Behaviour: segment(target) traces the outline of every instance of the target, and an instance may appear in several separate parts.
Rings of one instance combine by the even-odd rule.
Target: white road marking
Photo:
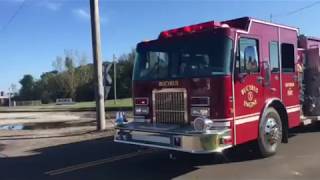
[[[148,150],[135,152],[121,155],[109,158],[84,163],[63,168],[55,170],[53,170],[45,172],[45,174],[52,176],[62,174],[79,170],[96,166],[100,165],[114,162],[130,158],[136,157],[142,155],[149,154],[157,151],[149,148]]]

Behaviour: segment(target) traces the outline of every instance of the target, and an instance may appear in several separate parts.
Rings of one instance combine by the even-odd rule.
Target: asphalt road
[[[320,179],[320,126],[313,126],[305,128],[299,128],[292,131],[289,144],[283,144],[278,154],[272,157],[264,159],[259,158],[247,145],[228,151],[223,154],[199,155],[191,155],[182,153],[178,153],[174,159],[169,159],[169,151],[149,149],[114,143],[111,138],[104,138],[93,140],[35,150],[37,154],[29,156],[21,157],[0,158],[0,180],[23,179],[42,180],[46,179],[87,180],[135,179],[193,179],[241,179],[250,179],[254,180],[265,179]],[[0,144],[0,148],[4,148]]]

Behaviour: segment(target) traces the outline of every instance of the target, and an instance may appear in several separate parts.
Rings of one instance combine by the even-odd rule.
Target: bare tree
[[[52,65],[54,69],[55,70],[59,72],[65,71],[64,70],[64,62],[62,57],[61,56],[57,56],[55,60],[56,61],[53,61]]]

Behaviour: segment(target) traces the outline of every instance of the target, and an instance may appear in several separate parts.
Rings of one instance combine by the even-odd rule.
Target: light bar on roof
[[[188,26],[187,26],[180,28],[170,30],[161,32],[159,36],[161,38],[169,38],[178,36],[182,36],[188,34],[205,31],[208,30],[216,28],[214,27],[219,27],[222,25],[218,22],[211,21],[209,22],[204,23]]]

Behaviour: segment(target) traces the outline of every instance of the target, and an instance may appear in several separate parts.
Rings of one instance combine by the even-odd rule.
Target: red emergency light
[[[135,105],[148,105],[149,103],[148,98],[135,98]]]
[[[188,26],[187,26],[180,28],[170,30],[161,32],[159,36],[161,38],[169,38],[177,36],[181,36],[193,33],[200,32],[208,30],[213,29],[216,27],[221,27],[221,24],[218,22],[211,21],[209,22],[204,23]]]

